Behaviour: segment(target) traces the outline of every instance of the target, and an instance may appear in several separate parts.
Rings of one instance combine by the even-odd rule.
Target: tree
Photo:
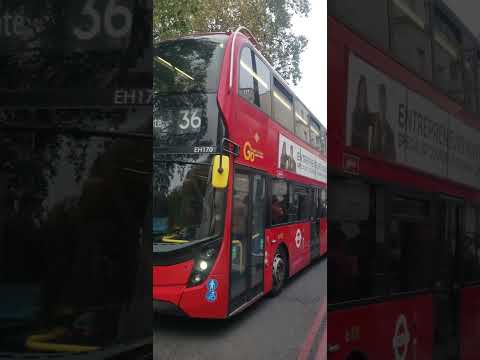
[[[243,25],[251,30],[259,43],[261,51],[274,67],[285,79],[290,80],[296,85],[301,78],[300,63],[300,56],[307,44],[307,39],[302,35],[296,35],[292,30],[291,20],[293,15],[308,16],[310,9],[310,0],[172,0],[154,0],[154,42],[172,37],[195,32],[226,31],[235,30],[238,26]]]

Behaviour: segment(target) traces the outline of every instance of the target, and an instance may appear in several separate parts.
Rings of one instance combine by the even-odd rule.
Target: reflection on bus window
[[[251,103],[261,108],[267,115],[271,115],[271,103],[270,80],[270,71],[260,58],[250,49],[250,48],[246,47],[242,50],[240,61],[239,86],[239,95],[243,97]]]
[[[328,287],[329,301],[333,303],[374,297],[384,295],[387,287],[386,265],[387,253],[386,243],[382,233],[384,231],[382,223],[378,221],[379,213],[383,212],[384,195],[380,189],[376,190],[369,186],[359,188],[369,200],[370,206],[367,214],[355,214],[347,209],[343,209],[341,213],[335,214],[333,219],[329,219],[329,258]],[[338,186],[338,191],[333,192],[333,205],[348,206],[344,196],[340,194],[345,192],[346,187],[352,186],[346,181],[344,182],[339,179],[334,179]]]
[[[156,92],[164,94],[173,93],[184,93],[214,91],[216,90],[219,78],[219,68],[218,64],[222,61],[224,52],[223,44],[225,37],[216,35],[193,39],[189,38],[173,41],[166,41],[158,44],[155,53],[153,65],[154,69],[154,88]]]
[[[293,101],[293,97],[283,85],[274,77],[273,98],[273,119],[292,132],[294,132],[294,120]]]
[[[66,130],[62,132],[48,128],[39,133],[27,126],[22,131],[0,127],[0,153],[7,157],[0,161],[0,261],[0,326],[10,335],[0,338],[0,348],[4,351],[30,352],[39,350],[39,345],[31,336],[35,334],[47,334],[61,326],[65,331],[57,331],[53,339],[46,342],[51,352],[55,352],[55,344],[73,344],[95,348],[113,345],[120,337],[127,338],[146,336],[147,320],[151,316],[142,311],[134,315],[142,322],[135,326],[131,321],[134,312],[150,301],[149,267],[144,248],[150,249],[144,238],[149,232],[145,230],[150,184],[148,176],[151,172],[151,141],[131,139],[128,134],[118,137],[113,133],[103,131],[96,135],[77,130],[74,137]],[[150,124],[147,117],[147,124],[137,124],[137,131],[146,132]],[[123,128],[128,117],[120,116],[118,127]],[[97,122],[97,128],[102,129],[107,121]],[[37,118],[35,126],[49,118]],[[91,132],[95,133],[96,127],[90,123]],[[78,119],[88,122],[89,115]]]
[[[310,115],[306,109],[299,101],[295,101],[295,134],[307,143],[310,141],[310,130],[309,125]]]
[[[199,164],[190,164],[179,162],[156,162],[154,166],[156,175],[154,179],[155,192],[154,215],[158,222],[163,224],[161,228],[156,229],[154,241],[172,244],[179,244],[198,241],[221,233],[223,221],[222,211],[223,207],[224,191],[214,189],[211,185],[211,167],[209,163]]]

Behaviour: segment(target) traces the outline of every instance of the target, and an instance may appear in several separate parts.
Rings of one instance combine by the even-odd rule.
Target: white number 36
[[[127,7],[115,4],[117,0],[109,0],[106,7],[103,21],[106,34],[113,38],[121,38],[128,34],[132,25],[132,13]],[[100,12],[94,7],[96,0],[87,0],[80,14],[89,18],[89,28],[85,29],[77,26],[74,30],[74,34],[81,40],[90,40],[101,32],[102,21]],[[122,25],[118,28],[113,25],[113,17],[119,17],[123,19]]]
[[[181,121],[179,124],[179,128],[183,130],[187,130],[189,128],[196,129],[200,128],[201,124],[201,119],[197,114],[199,113],[199,109],[194,109],[192,110],[182,110],[179,112],[183,115]]]

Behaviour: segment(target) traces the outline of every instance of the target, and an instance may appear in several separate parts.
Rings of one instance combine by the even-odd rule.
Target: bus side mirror
[[[222,189],[226,188],[228,184],[229,172],[229,167],[230,163],[229,161],[229,157],[225,155],[215,155],[213,159],[212,178],[212,184],[213,188]]]

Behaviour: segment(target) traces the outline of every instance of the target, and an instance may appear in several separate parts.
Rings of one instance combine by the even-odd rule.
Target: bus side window
[[[318,200],[319,204],[318,213],[318,217],[321,218],[327,217],[327,189],[323,188],[319,190],[319,198]]]
[[[249,102],[258,106],[260,105],[259,97],[258,84],[258,80],[254,77],[256,77],[254,66],[254,55],[251,49],[247,47],[242,49],[240,60],[239,85],[238,93]]]
[[[292,210],[290,213],[291,217],[289,218],[289,222],[298,221],[308,219],[309,215],[308,193],[306,189],[302,187],[298,186],[292,185],[293,191],[292,190],[293,195],[293,199]]]
[[[480,280],[479,248],[480,218],[480,210],[470,206],[467,206],[465,212],[465,234],[463,243],[463,252],[462,250],[464,280],[467,282],[475,282]]]
[[[255,56],[255,60],[256,70],[258,76],[258,80],[259,86],[258,85],[259,97],[259,105],[262,110],[271,117],[272,104],[270,82],[270,70],[258,56]]]
[[[310,144],[314,147],[321,151],[322,151],[321,144],[321,140],[322,132],[320,127],[312,115],[309,116],[310,120]]]
[[[298,193],[295,192],[295,188],[293,184],[289,183],[288,188],[289,186],[289,196],[288,217],[287,222],[289,223],[294,222],[298,220]]]
[[[271,213],[272,220],[272,225],[276,225],[288,222],[289,198],[289,188],[287,182],[283,180],[272,180],[272,215]]]
[[[274,77],[273,85],[273,119],[292,132],[294,132],[293,103],[293,97],[283,85]]]
[[[430,285],[431,277],[432,250],[429,245],[433,242],[428,208],[429,204],[426,200],[418,199],[392,194],[391,207],[391,217],[389,227],[390,255],[389,257],[390,287],[392,293],[399,293],[418,290],[425,289]]]
[[[308,143],[310,140],[310,133],[309,124],[310,114],[302,104],[297,100],[295,100],[295,134],[303,140]]]
[[[388,257],[388,250],[386,246],[383,214],[385,214],[384,197],[378,188],[361,182],[352,182],[335,178],[330,187],[333,200],[335,214],[328,221],[329,264],[328,279],[328,290],[329,302],[333,303],[370,298],[376,296],[385,296],[388,284],[386,274],[386,264]],[[362,208],[358,207],[353,212],[346,208],[350,203],[345,201],[344,194],[348,192],[361,199]],[[336,206],[343,206],[342,210]]]
[[[262,109],[266,114],[271,115],[271,102],[270,79],[270,70],[263,62],[250,48],[246,47],[242,50],[240,61],[239,86],[238,94],[251,103]]]

